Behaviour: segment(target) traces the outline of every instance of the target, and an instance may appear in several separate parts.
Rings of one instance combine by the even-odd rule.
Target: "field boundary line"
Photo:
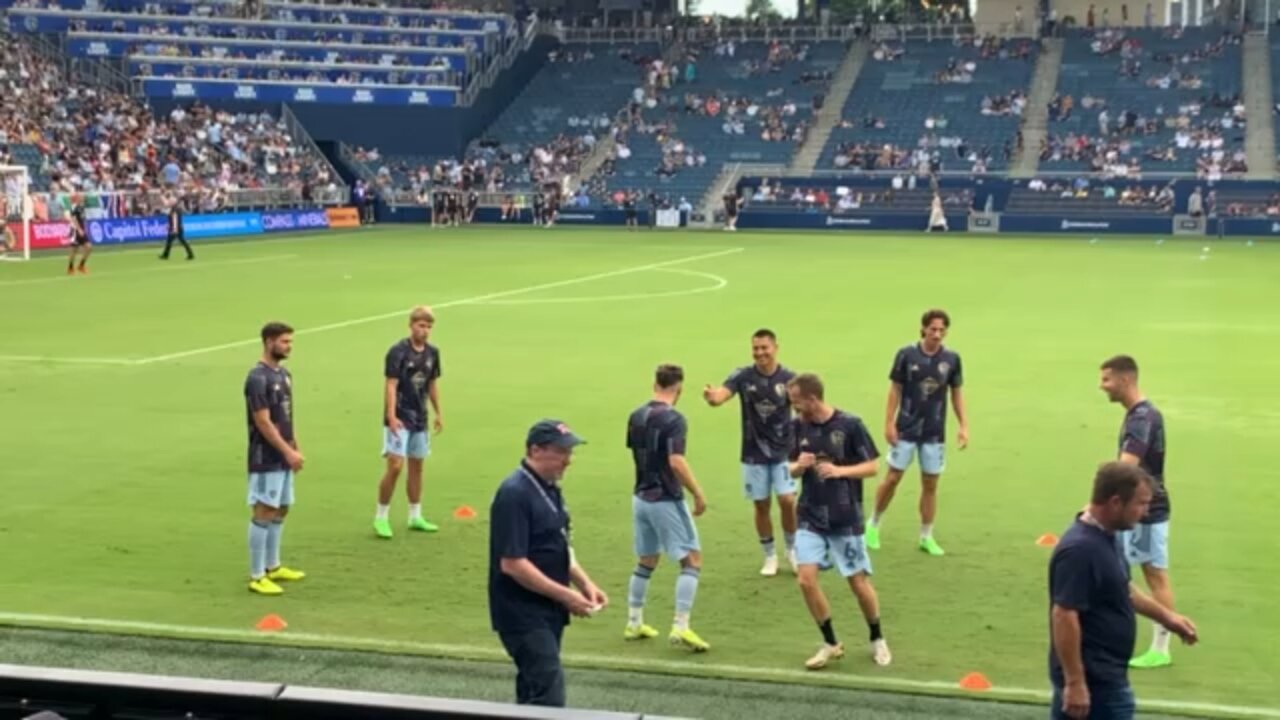
[[[90,357],[67,357],[36,355],[12,354],[0,354],[0,362],[26,362],[52,364],[74,364],[131,366],[136,364],[137,360],[130,358],[124,358],[104,357],[100,358]]]
[[[315,649],[358,650],[480,660],[507,661],[507,655],[498,646],[422,642],[291,631],[266,635],[256,630],[71,616],[0,611],[0,624],[13,627],[92,631],[121,634],[137,634],[175,639],[244,642],[275,646],[300,646]],[[962,692],[957,681],[932,681],[840,673],[817,674],[807,671],[673,660],[660,662],[609,655],[570,652],[561,655],[566,664],[575,668],[642,672],[669,675],[679,674],[772,682],[799,680],[805,685],[874,691],[893,691],[968,699],[1045,704],[1051,696],[1048,690],[997,685],[984,693]],[[1280,708],[1275,708],[1139,698],[1139,710],[1191,715],[1271,720],[1280,719]]]
[[[177,272],[197,270],[213,267],[250,264],[299,258],[298,254],[277,254],[263,256],[198,262],[174,261],[182,263],[174,267],[157,266],[137,269],[94,273],[85,278],[80,278],[67,274],[54,275],[49,277],[27,278],[12,280],[0,280],[0,287],[51,283],[92,281],[99,278],[109,278],[127,275],[148,274],[160,272]]]
[[[623,275],[724,256],[745,251],[745,246],[726,249],[582,276],[495,292],[433,304],[434,309],[484,303],[491,300],[532,292],[574,285]],[[134,364],[145,365],[176,360],[233,348],[260,344],[262,339],[255,337],[139,359]],[[297,330],[294,335],[304,335],[330,331],[375,322],[405,315],[409,308],[405,307],[393,311]]]
[[[729,285],[729,281],[722,276],[711,273],[680,268],[655,268],[659,271],[710,280],[713,284],[685,289],[615,295],[518,299],[502,299],[479,302],[478,305],[503,306],[546,304],[572,304],[596,302],[612,302],[661,299],[675,297],[682,297],[721,290]]]

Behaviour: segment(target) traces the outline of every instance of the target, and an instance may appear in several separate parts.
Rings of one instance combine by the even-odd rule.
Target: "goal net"
[[[33,203],[29,190],[30,182],[29,169],[25,166],[0,165],[0,207],[4,220],[2,240],[0,240],[0,261],[12,261],[29,260],[31,255],[32,237]]]

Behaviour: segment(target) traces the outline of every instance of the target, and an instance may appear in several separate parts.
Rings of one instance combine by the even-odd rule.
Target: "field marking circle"
[[[681,268],[651,268],[651,272],[666,272],[686,275],[710,280],[711,284],[693,288],[660,292],[638,293],[618,295],[519,299],[500,299],[473,303],[483,305],[515,305],[625,301],[657,299],[692,295],[721,290],[729,284],[726,278],[712,273]]]

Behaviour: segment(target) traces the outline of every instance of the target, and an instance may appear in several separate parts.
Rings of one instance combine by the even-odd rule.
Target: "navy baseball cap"
[[[566,449],[570,449],[578,445],[584,444],[587,442],[572,431],[567,424],[558,420],[545,419],[538,422],[531,427],[527,435],[526,446],[543,445],[554,445]]]

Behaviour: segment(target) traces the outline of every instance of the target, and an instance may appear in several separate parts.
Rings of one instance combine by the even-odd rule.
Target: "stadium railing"
[[[271,682],[242,682],[0,664],[0,717],[27,717],[42,711],[56,712],[69,720],[84,718],[103,720],[172,717],[204,718],[213,716],[223,720],[334,720],[358,717],[364,720],[443,720],[450,717],[479,720],[673,720],[653,715],[585,710],[539,708],[498,703],[293,686]]]

